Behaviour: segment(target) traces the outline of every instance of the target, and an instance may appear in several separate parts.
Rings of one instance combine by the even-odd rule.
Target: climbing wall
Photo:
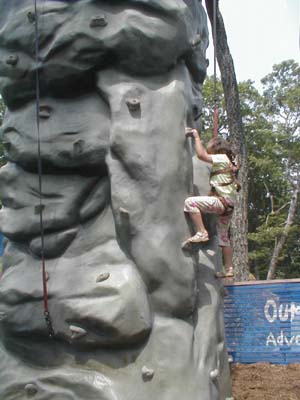
[[[3,206],[0,213],[0,229],[6,237],[3,260],[4,272],[0,281],[0,399],[100,400],[221,400],[230,396],[230,389],[223,328],[221,284],[215,277],[215,271],[221,268],[213,221],[210,220],[212,240],[206,245],[184,254],[180,244],[190,233],[183,211],[184,200],[192,189],[192,164],[190,147],[184,136],[185,126],[197,123],[201,109],[201,87],[206,71],[205,51],[208,45],[206,15],[199,0],[38,0],[36,14],[33,0],[0,0],[0,91],[8,108],[2,128],[2,138],[8,162],[0,171],[0,194]],[[49,310],[54,336],[50,339],[43,313],[42,249],[45,255]],[[199,163],[194,171],[196,188],[207,191],[207,167]],[[41,193],[38,170],[38,125],[40,137],[40,158],[42,162]],[[42,211],[44,242],[42,247],[40,217]]]

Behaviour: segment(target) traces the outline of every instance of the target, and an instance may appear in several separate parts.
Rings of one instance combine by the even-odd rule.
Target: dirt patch
[[[300,364],[278,365],[265,363],[249,364],[237,364],[232,367],[232,376],[233,394],[234,400],[300,400]]]

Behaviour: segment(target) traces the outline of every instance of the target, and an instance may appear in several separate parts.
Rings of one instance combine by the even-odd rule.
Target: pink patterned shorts
[[[196,196],[194,197],[190,197],[185,200],[185,204],[184,211],[191,213],[200,213],[200,212],[216,214],[218,216],[217,223],[217,231],[219,243],[220,246],[230,247],[230,242],[229,231],[232,214],[226,215],[221,215],[224,213],[225,209],[223,204],[218,197],[212,196]],[[230,199],[226,199],[228,204],[234,206],[234,203]]]

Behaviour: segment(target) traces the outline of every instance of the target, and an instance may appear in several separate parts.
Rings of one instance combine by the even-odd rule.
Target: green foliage
[[[248,210],[249,230],[249,250],[250,270],[260,279],[266,279],[268,269],[274,247],[282,234],[287,217],[293,187],[300,175],[300,67],[295,61],[289,60],[273,66],[273,71],[262,80],[263,86],[263,96],[259,93],[250,80],[239,83],[239,92],[248,153],[249,206]],[[300,277],[300,215],[298,203],[297,213],[294,224],[290,230],[283,250],[278,260],[277,278],[291,278]],[[203,86],[203,94],[205,106],[203,118],[204,134],[210,138],[213,127],[213,78],[209,77]],[[227,120],[221,83],[218,79],[217,87],[220,133],[227,136]]]
[[[252,135],[252,141],[248,140],[249,154],[249,176],[250,184],[249,199],[253,208],[249,210],[249,257],[258,277],[265,278],[274,247],[282,234],[286,221],[294,185],[299,178],[300,168],[299,162],[300,158],[299,135],[300,123],[300,69],[298,64],[291,59],[274,66],[272,73],[262,79],[264,89],[257,115],[258,129]],[[299,214],[295,219],[294,224],[289,231],[286,243],[278,259],[277,277],[284,278],[300,277],[299,242]]]
[[[214,127],[214,81],[213,76],[209,76],[206,80],[203,86],[202,91],[203,96],[204,100],[202,125],[202,136],[205,142],[211,139]],[[226,137],[228,132],[226,111],[225,110],[225,103],[222,85],[220,80],[218,79],[216,83],[216,100],[219,114],[218,119],[218,129],[221,135]]]

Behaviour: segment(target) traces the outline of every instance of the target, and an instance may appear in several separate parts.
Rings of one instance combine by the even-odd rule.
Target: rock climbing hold
[[[27,396],[35,396],[33,395],[37,394],[38,390],[36,386],[37,385],[35,385],[31,383],[25,385],[25,391]]]
[[[219,376],[219,370],[217,369],[215,369],[211,371],[210,374],[210,378],[213,380],[218,378]]]
[[[106,18],[105,15],[97,15],[92,18],[90,22],[90,27],[92,28],[99,27],[103,27],[107,26],[108,23]]]
[[[49,274],[46,270],[45,275],[45,276],[47,282],[50,278]]]
[[[14,66],[18,63],[19,59],[20,58],[16,55],[10,55],[6,60],[6,64],[13,66]]]
[[[4,320],[6,317],[7,316],[5,312],[1,311],[0,314],[0,322]]]
[[[42,118],[46,119],[50,117],[51,112],[51,108],[49,106],[45,105],[41,105],[39,108],[39,117]]]
[[[216,253],[214,250],[210,249],[209,250],[208,248],[207,253],[209,256],[214,256]]]
[[[154,375],[154,370],[152,369],[150,369],[145,366],[143,366],[142,371],[142,376],[144,381],[149,381],[153,379]]]
[[[126,216],[128,216],[129,218],[130,214],[129,211],[124,208],[120,207],[119,210],[121,215]]]
[[[39,204],[35,206],[34,209],[34,214],[38,215],[39,214],[45,209],[45,205],[41,204]]]
[[[192,41],[192,47],[196,47],[199,43],[200,45],[201,40],[201,36],[202,35],[198,34],[196,36]]]
[[[28,21],[31,23],[34,23],[35,21],[35,13],[31,11],[30,10],[27,14]]]
[[[139,109],[140,107],[140,99],[138,98],[128,98],[126,101],[126,103],[130,111],[135,111]]]
[[[77,141],[73,143],[73,149],[75,153],[80,154],[82,153],[84,148],[85,142],[85,141],[80,139],[80,140]]]
[[[84,329],[77,326],[75,326],[71,325],[69,328],[71,332],[71,338],[72,340],[81,338],[87,334],[87,331]]]
[[[102,273],[96,278],[96,283],[98,283],[102,282],[106,280],[110,277],[110,273],[106,272]]]

